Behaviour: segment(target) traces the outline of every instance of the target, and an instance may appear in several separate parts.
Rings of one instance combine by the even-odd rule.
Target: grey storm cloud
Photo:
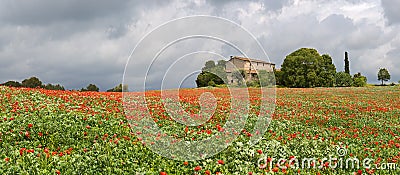
[[[68,21],[86,21],[105,17],[109,15],[116,15],[124,11],[129,9],[129,1],[107,1],[103,0],[99,1],[95,0],[82,1],[74,0],[71,1],[67,0],[55,1],[47,0],[35,0],[23,2],[21,1],[4,0],[0,9],[0,19],[3,21],[14,24],[31,25],[45,25],[51,23],[56,23]]]
[[[387,67],[392,75],[392,81],[400,81],[399,59],[400,47],[400,15],[396,7],[400,6],[398,0],[339,0],[335,1],[321,0],[291,0],[213,1],[209,0],[183,1],[136,1],[120,0],[116,1],[96,0],[81,1],[75,0],[62,0],[58,1],[44,0],[18,1],[8,0],[0,0],[0,82],[11,80],[20,81],[31,76],[36,76],[46,83],[60,83],[69,89],[79,89],[90,83],[98,85],[101,90],[106,90],[122,82],[122,78],[126,62],[133,49],[145,35],[160,25],[177,18],[193,15],[212,15],[231,20],[251,32],[259,41],[267,53],[270,61],[274,62],[279,67],[286,55],[302,47],[314,47],[321,53],[331,54],[338,71],[343,71],[343,55],[346,50],[350,53],[352,73],[361,72],[366,75],[370,83],[377,83],[376,73],[380,67]],[[235,50],[224,44],[200,40],[196,43],[178,44],[166,53],[163,57],[178,58],[190,51],[210,51],[226,57],[238,54]],[[201,69],[203,62],[209,59],[220,59],[219,55],[202,53],[192,57],[203,57],[190,61],[186,58],[172,66],[175,72],[181,73],[174,79],[169,79],[168,82],[181,82],[183,75]],[[149,77],[148,87],[158,88],[163,75],[172,62],[158,63]],[[150,57],[139,56],[131,59],[135,72],[146,73]],[[229,32],[227,28],[215,27],[207,23],[194,24],[193,27],[206,26],[211,30]],[[186,77],[184,87],[193,87],[195,76]],[[172,34],[167,32],[160,35],[160,40]],[[133,81],[141,79],[131,74]],[[230,38],[240,43],[241,38]],[[183,33],[177,28],[176,33]],[[257,58],[267,60],[268,58]]]
[[[396,24],[400,23],[400,13],[399,9],[400,5],[400,1],[396,0],[381,0],[382,2],[382,7],[383,7],[385,12],[385,16],[387,17],[389,24]]]

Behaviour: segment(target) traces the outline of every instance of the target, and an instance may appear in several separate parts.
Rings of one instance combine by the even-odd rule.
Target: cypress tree
[[[348,52],[345,52],[345,73],[349,74],[350,75],[349,61],[348,56]]]

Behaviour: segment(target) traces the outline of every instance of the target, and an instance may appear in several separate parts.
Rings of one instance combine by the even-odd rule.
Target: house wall
[[[250,76],[251,72],[252,74],[257,73],[256,70],[260,70],[273,71],[275,66],[275,65],[267,63],[252,62],[252,64],[250,64],[250,61],[247,61],[239,59],[231,59],[226,63],[226,67],[225,69],[227,74],[227,78],[229,83],[234,83],[233,81],[232,74],[234,71],[239,70],[241,69],[246,71],[248,75],[246,79],[250,80],[252,76]]]
[[[226,63],[226,71],[227,73],[231,73],[235,71],[236,70],[245,69],[246,65],[245,67],[246,61],[241,60],[237,59],[232,59]]]
[[[225,70],[226,68],[227,78],[228,82],[232,84],[233,82],[234,84],[233,80],[232,75],[233,72],[241,69],[246,69],[244,68],[250,66],[245,64],[247,64],[246,61],[238,59],[231,59],[230,61],[226,62],[226,66]]]
[[[256,62],[252,62],[252,67],[253,65],[252,69],[261,70],[272,71],[274,70],[274,66],[273,64],[263,63]]]

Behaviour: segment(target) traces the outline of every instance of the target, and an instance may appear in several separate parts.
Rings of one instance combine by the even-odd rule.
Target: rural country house
[[[242,70],[245,74],[246,80],[250,80],[255,77],[257,76],[257,71],[264,70],[270,72],[274,71],[275,67],[275,64],[261,60],[254,59],[236,56],[231,56],[229,61],[227,63],[225,68],[227,75],[228,82],[231,84],[234,83],[233,72],[238,70]]]

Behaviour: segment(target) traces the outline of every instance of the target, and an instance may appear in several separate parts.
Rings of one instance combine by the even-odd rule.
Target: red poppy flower
[[[218,164],[219,164],[223,165],[224,163],[224,161],[222,160],[218,160]]]
[[[27,148],[21,148],[20,151],[20,156],[22,156],[26,149]]]
[[[27,131],[26,130],[25,135],[28,139],[30,137],[30,133]]]
[[[199,166],[197,166],[193,169],[196,171],[200,171],[202,168]]]
[[[206,130],[206,133],[210,135],[211,133],[212,135],[212,131],[210,130]]]

